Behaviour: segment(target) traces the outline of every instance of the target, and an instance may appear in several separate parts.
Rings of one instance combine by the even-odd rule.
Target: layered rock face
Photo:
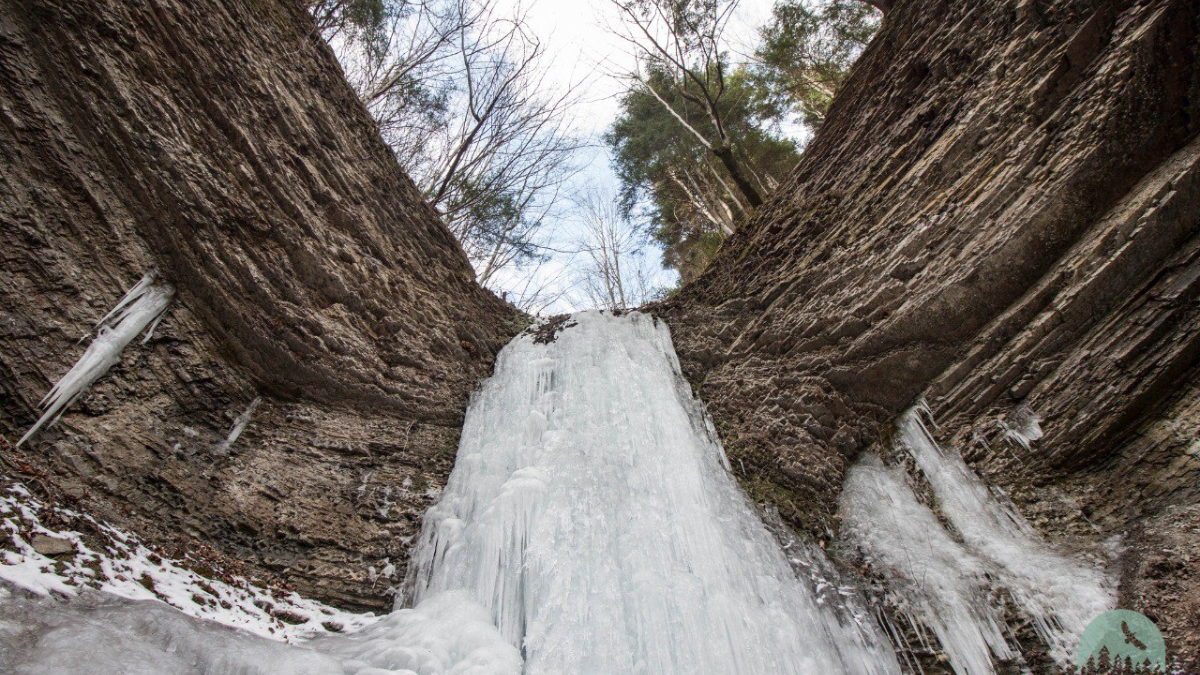
[[[137,344],[58,424],[21,448],[3,447],[4,472],[55,498],[69,500],[176,553],[208,548],[315,598],[352,608],[386,608],[391,580],[370,573],[402,568],[408,538],[449,471],[467,394],[520,323],[515,313],[475,284],[465,256],[398,168],[302,9],[285,0],[41,0],[33,4],[0,1],[0,431],[14,440],[37,419],[37,401],[86,349],[78,341],[146,271],[154,269],[178,291],[165,319],[145,345]],[[775,504],[791,523],[827,537],[844,470],[863,449],[886,447],[888,423],[923,396],[941,421],[941,441],[957,446],[1045,532],[1101,538],[1126,532],[1121,602],[1158,620],[1179,653],[1199,653],[1200,582],[1192,571],[1198,551],[1200,340],[1200,79],[1197,5],[1189,0],[1008,0],[993,2],[899,1],[795,172],[698,281],[656,310],[671,322],[679,355],[717,422],[735,471],[755,498]],[[1026,452],[1002,438],[1037,415],[1047,434]],[[222,444],[240,415],[260,396],[249,427],[227,450]]]
[[[863,449],[887,446],[888,422],[921,397],[929,400],[944,439],[962,449],[981,472],[1012,491],[1020,506],[1047,532],[1086,531],[1085,514],[1104,536],[1128,532],[1122,603],[1158,619],[1176,648],[1196,659],[1200,581],[1161,561],[1196,552],[1195,508],[1200,492],[1200,460],[1195,451],[1197,359],[1200,354],[1200,44],[1200,6],[1188,0],[947,2],[897,2],[795,172],[744,229],[729,239],[708,272],[660,309],[671,324],[685,369],[711,409],[735,470],[754,497],[778,504],[785,517],[821,537],[832,522],[844,469]],[[1039,415],[1046,435],[1027,452],[1004,439],[1005,429],[1025,428]]]
[[[122,360],[54,428],[2,453],[7,471],[54,497],[81,500],[87,509],[176,552],[195,551],[201,542],[245,563],[247,572],[290,584],[302,593],[353,608],[386,609],[391,580],[371,578],[396,562],[401,575],[407,540],[450,469],[468,393],[489,372],[492,356],[520,326],[516,313],[477,285],[465,255],[392,158],[300,4],[285,1],[43,0],[3,3],[0,12],[0,260],[0,429],[14,441],[37,419],[36,403],[86,349],[78,340],[151,268],[176,288],[175,301],[148,343],[129,345]],[[243,435],[225,452],[221,442],[255,397],[263,397]]]

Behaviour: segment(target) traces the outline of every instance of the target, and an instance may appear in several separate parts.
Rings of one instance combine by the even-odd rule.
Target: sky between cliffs
[[[545,230],[541,243],[549,249],[544,263],[506,269],[490,284],[497,292],[518,295],[533,287],[544,286],[556,299],[541,310],[544,315],[587,309],[591,304],[576,280],[580,262],[579,246],[582,213],[565,197],[591,189],[617,194],[619,187],[602,137],[619,113],[619,98],[628,85],[621,75],[630,70],[636,59],[630,45],[612,32],[619,24],[611,0],[505,0],[512,15],[524,13],[532,33],[547,46],[550,84],[564,91],[573,86],[583,93],[575,113],[575,131],[589,140],[592,146],[579,152],[579,172],[569,182],[564,191],[563,207],[556,222]],[[758,28],[769,21],[774,0],[742,0],[730,25],[728,44],[732,54],[753,54]],[[679,278],[673,270],[663,269],[661,250],[652,242],[646,241],[639,262],[651,276],[653,285],[667,289],[676,285]]]

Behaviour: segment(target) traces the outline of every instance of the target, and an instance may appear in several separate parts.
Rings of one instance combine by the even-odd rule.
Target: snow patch
[[[147,548],[133,536],[71,509],[47,506],[16,485],[0,496],[0,530],[5,538],[0,565],[0,579],[41,596],[74,596],[84,589],[92,589],[130,600],[158,600],[188,615],[275,639],[303,638],[326,632],[334,625],[339,630],[354,630],[378,620],[372,615],[345,612],[299,596],[267,590],[236,577],[225,579],[201,576],[183,561],[168,559]],[[38,534],[70,542],[75,554],[51,557],[37,552],[31,542]],[[93,550],[80,532],[44,526],[43,521],[75,522],[77,526],[99,534],[104,550]]]
[[[521,655],[493,628],[488,611],[461,592],[433,595],[415,607],[383,616],[345,612],[298,596],[259,588],[239,578],[224,580],[205,577],[146,548],[130,535],[71,510],[43,505],[19,485],[0,496],[0,524],[6,537],[0,574],[0,593],[0,672],[36,675],[72,675],[83,672],[101,675],[189,675],[200,672],[216,675],[520,675]],[[52,557],[39,554],[30,542],[40,534],[70,543],[73,553]],[[105,542],[102,551],[90,549],[79,532],[45,527],[43,520],[76,522]],[[394,567],[386,562],[385,573],[394,574]]]

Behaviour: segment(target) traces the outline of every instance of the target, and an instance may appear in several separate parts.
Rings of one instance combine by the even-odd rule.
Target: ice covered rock
[[[652,675],[702,673],[782,675],[808,673],[898,673],[894,653],[869,619],[820,603],[809,578],[801,579],[729,472],[724,453],[701,406],[680,373],[666,325],[638,312],[620,317],[588,311],[561,323],[552,341],[536,330],[514,340],[499,355],[494,376],[484,384],[469,407],[455,468],[439,503],[429,510],[412,564],[411,590],[419,600],[448,591],[465,592],[486,608],[502,634],[525,654],[527,675],[630,673]]]

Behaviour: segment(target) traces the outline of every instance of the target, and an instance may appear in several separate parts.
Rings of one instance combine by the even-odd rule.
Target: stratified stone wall
[[[670,322],[684,368],[711,410],[736,472],[754,498],[776,504],[789,521],[823,539],[832,523],[844,469],[864,448],[885,444],[895,415],[924,396],[937,414],[944,439],[964,449],[980,470],[1012,491],[1047,534],[1089,529],[1078,509],[1046,505],[1072,503],[1107,515],[1096,523],[1103,537],[1148,523],[1171,504],[1194,505],[1198,496],[1195,451],[1177,435],[1197,426],[1194,404],[1178,397],[1194,389],[1200,352],[1200,141],[1200,6],[1193,0],[1014,0],[990,2],[903,0],[891,11],[795,171],[754,218],[727,242],[706,273],[657,310]],[[998,422],[1012,425],[1030,413],[1041,416],[1046,436],[1017,462]],[[1171,619],[1165,629],[1177,640],[1200,629],[1193,624]],[[1155,603],[1129,596],[1125,605],[1151,609]],[[1060,484],[1070,487],[1067,501],[1058,499]],[[1189,601],[1200,610],[1194,581]]]
[[[36,418],[36,403],[86,348],[77,342],[145,272],[155,269],[178,290],[175,303],[147,345],[131,344],[122,361],[52,429],[17,451],[3,449],[8,471],[55,497],[80,498],[90,510],[157,543],[186,549],[201,542],[307,594],[348,607],[387,609],[389,580],[370,580],[367,567],[396,563],[402,576],[407,537],[449,472],[468,393],[489,371],[493,355],[520,326],[513,311],[475,283],[466,256],[393,159],[301,4],[284,0],[42,0],[0,3],[0,429],[14,442]],[[241,413],[256,396],[264,397],[249,427],[227,455],[213,452]]]

